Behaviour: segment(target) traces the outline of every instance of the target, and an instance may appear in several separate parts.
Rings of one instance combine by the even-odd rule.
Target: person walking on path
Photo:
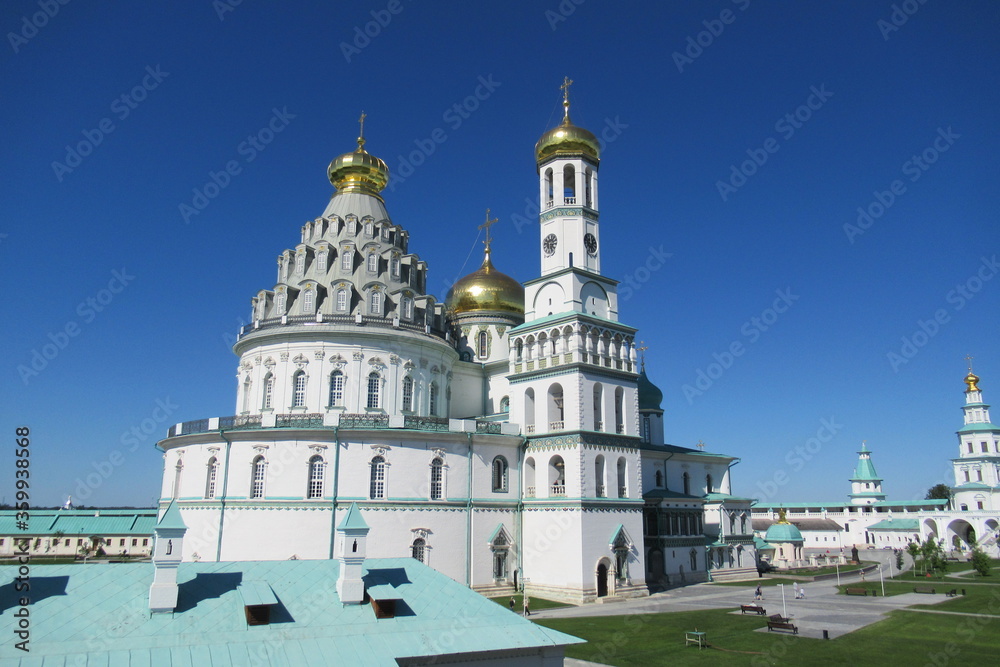
[[[515,607],[515,600],[514,596],[511,596],[509,603],[510,611],[513,612]]]
[[[762,588],[759,584],[756,588],[754,600],[763,600],[762,592]]]
[[[523,599],[523,616],[530,616],[529,602],[529,598],[526,594]]]

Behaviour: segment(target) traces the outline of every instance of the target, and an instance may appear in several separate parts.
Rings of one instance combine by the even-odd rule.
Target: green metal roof
[[[772,543],[803,542],[803,537],[799,529],[791,523],[775,523],[767,529],[765,536],[765,540]]]
[[[976,423],[974,424],[969,424],[964,426],[955,433],[959,434],[973,432],[993,432],[1000,431],[1000,428],[999,428],[991,423]]]
[[[871,525],[868,528],[869,531],[894,531],[913,532],[919,530],[918,519],[886,519]]]
[[[397,658],[559,646],[583,641],[535,624],[411,558],[366,560],[364,577],[373,587],[389,586],[397,592],[396,617],[376,620],[371,605],[343,605],[335,592],[340,563],[335,560],[182,563],[178,569],[179,604],[174,614],[150,614],[148,604],[154,566],[148,563],[73,565],[52,565],[32,570],[31,653],[26,655],[10,641],[0,642],[0,664],[20,667],[69,664],[104,665],[194,665],[200,667],[260,664],[289,667],[336,664],[355,665],[397,665]],[[240,586],[245,582],[267,582],[275,597],[270,625],[247,626]],[[12,612],[13,596],[3,596],[0,607],[0,633],[11,638],[18,623]],[[16,566],[1,566],[0,585],[8,587],[18,575]]]
[[[366,530],[370,528],[363,518],[356,502],[352,502],[346,514],[336,530]]]
[[[736,501],[746,501],[751,502],[755,499],[720,493],[709,493],[704,495],[704,498],[709,501],[725,501],[729,500]]]
[[[852,482],[858,481],[862,482],[869,481],[882,481],[882,478],[878,477],[873,464],[870,458],[863,458],[858,461],[854,471],[854,475],[851,479]]]
[[[638,330],[622,323],[622,322],[590,314],[577,311],[566,311],[531,320],[533,321],[523,323],[511,329],[509,333],[522,333],[554,324],[564,320],[569,321],[578,318],[582,320],[591,320],[612,325],[616,328],[625,331],[635,332]]]
[[[766,550],[774,550],[776,547],[755,534],[754,537],[754,544],[757,551]]]
[[[0,534],[51,535],[59,531],[68,536],[78,535],[91,536],[125,535],[152,536],[156,523],[157,511],[152,509],[108,510],[33,510],[29,514],[29,529],[25,531],[18,529],[14,510],[0,510]]]
[[[661,405],[663,397],[663,392],[654,384],[647,377],[643,363],[637,382],[638,406],[638,410],[662,410]]]
[[[979,482],[965,482],[952,488],[954,489],[965,490],[987,490],[993,488],[985,483]]]

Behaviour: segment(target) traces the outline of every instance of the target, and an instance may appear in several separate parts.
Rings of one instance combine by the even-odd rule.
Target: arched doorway
[[[608,567],[603,561],[598,565],[596,574],[597,578],[597,598],[608,596]]]

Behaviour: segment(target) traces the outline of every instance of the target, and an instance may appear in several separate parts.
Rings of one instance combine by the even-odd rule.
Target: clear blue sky
[[[903,2],[914,14],[894,16],[892,2],[791,3],[736,2],[648,3],[645,9],[610,2],[262,3],[185,2],[102,5],[71,1],[49,19],[34,1],[16,0],[4,4],[2,62],[4,150],[0,234],[8,326],[4,329],[3,431],[11,444],[18,424],[32,428],[32,501],[58,504],[98,468],[110,474],[78,504],[148,504],[157,496],[163,459],[153,446],[173,422],[234,414],[236,363],[230,345],[258,289],[274,287],[277,254],[298,242],[300,225],[322,213],[332,189],[324,173],[331,158],[354,147],[359,111],[367,111],[367,148],[390,164],[396,186],[385,193],[390,215],[411,232],[411,248],[430,264],[429,290],[443,299],[450,281],[476,268],[477,228],[488,206],[496,215],[497,267],[523,281],[539,271],[535,200],[534,141],[560,118],[559,83],[571,76],[574,121],[608,138],[599,172],[604,273],[635,285],[619,310],[646,343],[649,376],[663,389],[667,442],[740,456],[733,492],[777,501],[842,500],[861,441],[866,439],[890,497],[911,500],[946,478],[957,444],[966,354],[973,354],[986,399],[1000,400],[1000,278],[989,261],[998,255],[998,6],[992,2]],[[236,174],[187,222],[179,209],[232,160]],[[13,501],[13,447],[0,454],[6,502]],[[21,376],[34,355],[64,344],[37,375]],[[278,131],[256,147],[246,141],[272,123]],[[811,443],[825,420],[832,420],[834,435]],[[859,206],[877,216],[858,227]],[[79,161],[66,153],[83,143]]]

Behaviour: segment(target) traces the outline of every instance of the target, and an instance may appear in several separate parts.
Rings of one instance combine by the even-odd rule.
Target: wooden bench
[[[793,624],[787,620],[783,621],[768,620],[767,626],[769,632],[775,630],[787,630],[792,632],[792,634],[798,634],[798,628]]]
[[[693,631],[685,631],[685,645],[696,644],[700,649],[708,647],[707,640],[707,636],[705,632]]]
[[[748,612],[754,613],[758,615],[766,615],[766,610],[758,605],[740,605],[741,613],[745,614]]]
[[[935,594],[937,590],[933,587],[925,586],[915,586],[913,590],[915,594],[916,593]]]
[[[946,592],[946,596],[949,597],[956,597],[958,594],[958,589],[953,589],[951,590]]]
[[[781,623],[787,623],[790,619],[779,614],[774,614],[767,617],[769,621]]]
[[[868,590],[864,588],[845,588],[845,595],[859,595],[868,596]]]

